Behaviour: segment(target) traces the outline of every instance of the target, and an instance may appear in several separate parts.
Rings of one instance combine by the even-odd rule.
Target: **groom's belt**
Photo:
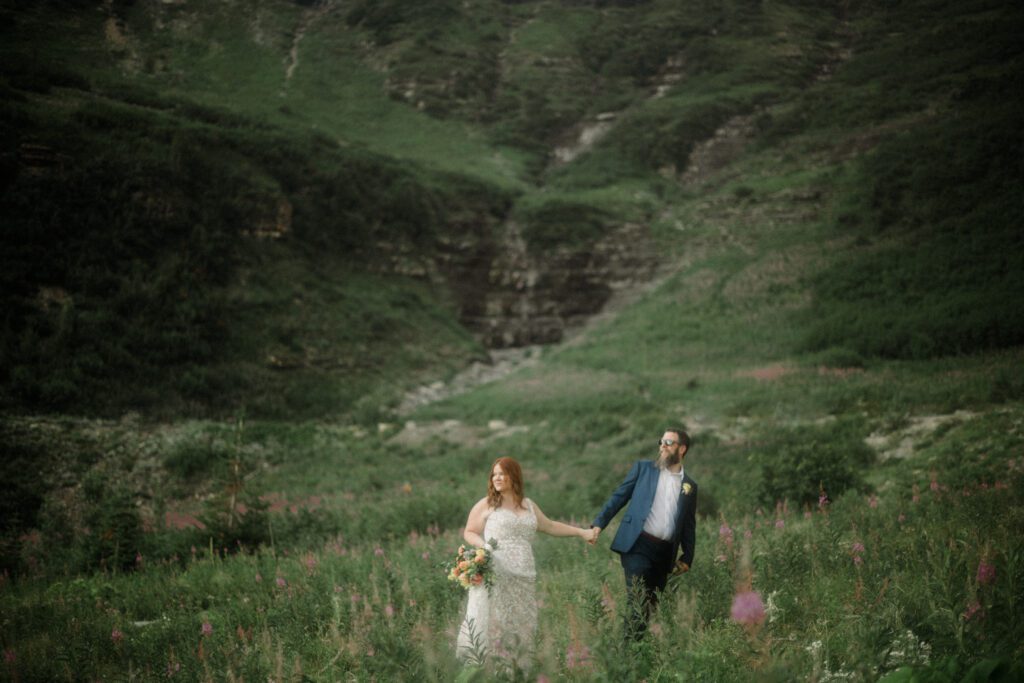
[[[667,540],[658,537],[645,531],[641,531],[641,536],[650,541],[660,545],[670,546],[671,542]]]

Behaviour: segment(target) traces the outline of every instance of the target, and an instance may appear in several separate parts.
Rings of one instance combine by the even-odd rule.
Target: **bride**
[[[493,578],[491,587],[471,586],[465,616],[460,628],[457,643],[457,654],[463,660],[478,663],[488,654],[513,662],[520,668],[527,668],[532,657],[534,636],[537,628],[536,579],[532,543],[536,530],[557,537],[576,536],[592,543],[596,535],[592,529],[585,529],[550,520],[534,502],[524,497],[522,471],[518,462],[509,456],[496,459],[490,473],[487,496],[476,503],[470,511],[463,538],[474,546],[487,548],[492,551]]]

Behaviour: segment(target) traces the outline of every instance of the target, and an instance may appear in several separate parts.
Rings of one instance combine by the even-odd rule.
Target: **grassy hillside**
[[[4,216],[5,340],[2,580],[4,675],[11,680],[144,679],[478,680],[1018,680],[1024,664],[1019,620],[1024,426],[1020,305],[1020,106],[1008,96],[1021,73],[1022,10],[1007,2],[850,2],[832,7],[796,2],[255,3],[240,23],[238,6],[111,4],[129,39],[121,52],[95,43],[110,16],[86,2],[4,7],[18,27],[4,51],[48,58],[6,62]],[[686,470],[700,483],[697,560],[662,603],[648,642],[623,646],[621,573],[606,532],[596,549],[549,537],[537,541],[542,642],[531,670],[510,676],[462,669],[451,648],[464,597],[443,572],[494,457],[510,454],[524,462],[528,493],[550,516],[586,525],[636,457],[651,457],[662,429],[681,423],[696,437]],[[398,390],[456,369],[481,351],[455,322],[447,291],[382,271],[390,241],[428,250],[466,226],[488,231],[511,215],[536,249],[581,249],[618,221],[642,222],[659,244],[667,275],[625,308],[512,376],[398,418],[389,411]],[[550,153],[608,111],[616,114],[605,135],[567,164]],[[734,596],[753,589],[765,604],[765,619],[744,625],[730,616]],[[696,174],[687,167],[715,132],[741,143]],[[20,149],[25,140],[54,149],[51,166],[28,173]],[[41,30],[55,21],[71,39],[44,45]],[[298,66],[286,76],[298,34]]]

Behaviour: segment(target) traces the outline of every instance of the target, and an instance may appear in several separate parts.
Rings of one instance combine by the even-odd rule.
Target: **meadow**
[[[237,1],[201,13],[186,6],[83,2],[3,5],[0,155],[3,229],[0,460],[0,635],[2,680],[545,681],[1014,681],[1024,677],[1024,626],[1015,618],[1024,583],[1024,330],[1019,229],[1022,110],[1010,93],[1024,64],[1018,40],[1024,12],[995,0],[891,2],[648,2],[313,3],[260,0],[240,26]],[[574,540],[538,538],[540,639],[528,670],[462,666],[453,646],[466,595],[445,577],[470,506],[483,495],[490,463],[507,454],[524,463],[527,493],[551,517],[586,526],[635,459],[655,456],[655,440],[672,425],[695,436],[685,468],[700,485],[695,565],[671,584],[641,644],[622,641],[625,589],[608,528],[595,548]],[[579,252],[617,224],[641,223],[660,254],[658,274],[625,305],[541,351],[537,364],[406,414],[396,411],[404,390],[445,379],[487,353],[454,316],[449,291],[384,269],[389,241],[430,255],[468,226],[484,235],[506,220],[521,222],[530,253]],[[554,164],[548,152],[604,111],[616,113],[611,130],[570,163]],[[738,152],[693,179],[686,172],[691,153],[719,133],[744,130]],[[20,165],[25,141],[50,144],[56,169],[27,173]],[[282,205],[292,212],[289,234],[258,242],[238,235],[278,224]]]

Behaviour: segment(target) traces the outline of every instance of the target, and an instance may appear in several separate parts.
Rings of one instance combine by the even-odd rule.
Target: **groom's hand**
[[[587,541],[591,545],[596,545],[599,535],[601,531],[601,528],[595,526],[591,528],[591,538]]]
[[[673,577],[685,573],[690,570],[690,566],[686,563],[681,560],[678,560],[672,572]]]

